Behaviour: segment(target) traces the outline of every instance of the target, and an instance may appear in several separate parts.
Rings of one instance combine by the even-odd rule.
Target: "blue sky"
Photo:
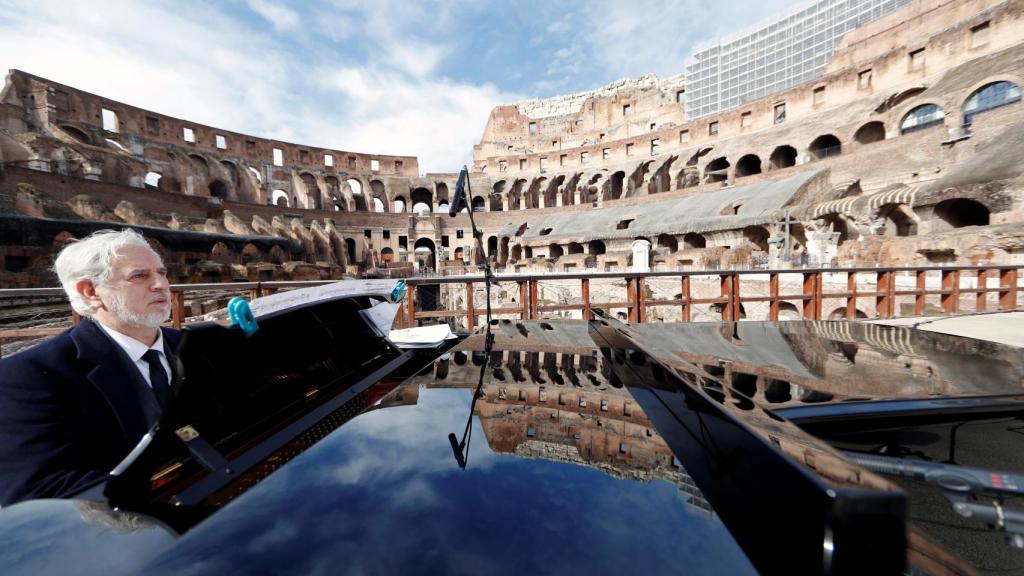
[[[783,0],[737,0],[711,3],[695,0],[485,1],[342,0],[310,3],[257,0],[137,2],[110,0],[75,2],[44,0],[0,0],[0,69],[17,68],[123,102],[226,129],[311,145],[361,152],[418,155],[421,172],[452,172],[471,160],[472,146],[480,139],[489,111],[498,104],[597,88],[616,79],[654,73],[662,77],[681,73],[693,45],[762,22],[796,6]]]

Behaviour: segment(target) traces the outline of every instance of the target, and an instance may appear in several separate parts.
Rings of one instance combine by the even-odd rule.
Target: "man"
[[[160,327],[170,316],[170,289],[162,260],[138,232],[103,230],[65,247],[56,259],[54,268],[74,310],[83,317],[79,325],[41,344],[0,361],[0,506],[31,498],[54,497],[71,494],[107,475],[129,452],[155,422],[170,396],[174,373],[173,353],[180,332]]]

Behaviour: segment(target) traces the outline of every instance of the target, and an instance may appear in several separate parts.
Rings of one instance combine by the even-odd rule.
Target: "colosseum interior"
[[[420,174],[417,157],[326,149],[240,134],[134,107],[18,70],[9,70],[0,97],[0,282],[3,287],[55,286],[50,266],[56,249],[100,228],[131,226],[142,230],[166,259],[172,283],[465,275],[486,258],[500,274],[524,274],[761,268],[951,264],[1021,264],[1024,251],[1024,114],[1020,88],[1024,79],[1024,0],[916,0],[845,35],[818,78],[709,116],[688,118],[686,75],[622,80],[588,92],[495,106],[472,153],[470,208],[484,236],[477,250],[467,214],[447,215],[458,174]]]

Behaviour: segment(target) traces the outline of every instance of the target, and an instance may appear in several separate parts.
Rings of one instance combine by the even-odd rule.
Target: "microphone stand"
[[[483,234],[477,227],[473,218],[472,193],[467,169],[464,165],[463,170],[467,172],[465,182],[469,192],[467,196],[470,200],[466,205],[478,254],[482,261],[480,267],[483,272],[485,281],[486,309],[484,356],[481,366],[477,385],[474,391],[469,414],[460,442],[454,433],[449,434],[448,439],[459,467],[464,470],[468,461],[469,449],[472,433],[472,417],[477,401],[482,395],[482,388],[486,372],[490,362],[490,358],[494,342],[494,336],[491,330],[492,317],[491,304],[491,287],[494,280],[494,275],[483,249]]]

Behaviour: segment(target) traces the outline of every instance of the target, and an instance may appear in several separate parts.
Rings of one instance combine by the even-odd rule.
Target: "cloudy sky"
[[[793,8],[786,0],[640,0],[484,1],[464,0],[338,0],[306,3],[263,0],[132,2],[124,0],[57,1],[49,0],[0,0],[0,69],[16,68],[129,104],[225,129],[316,146],[373,153],[417,155],[421,172],[453,172],[469,160],[493,105],[596,88],[617,79],[655,73],[662,77],[681,73],[693,45],[760,22]]]

